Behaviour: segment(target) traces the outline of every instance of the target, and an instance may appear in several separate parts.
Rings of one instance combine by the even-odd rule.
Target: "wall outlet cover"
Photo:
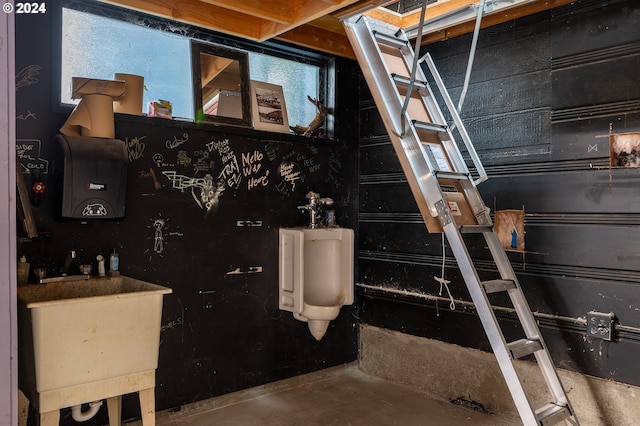
[[[613,340],[612,339],[615,315],[611,312],[605,313],[591,311],[587,313],[586,318],[587,324],[587,328],[586,332],[587,336],[593,337],[609,341]]]

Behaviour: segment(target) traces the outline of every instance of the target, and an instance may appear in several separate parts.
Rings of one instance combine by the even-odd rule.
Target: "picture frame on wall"
[[[284,133],[290,133],[285,100],[283,92],[282,86],[269,83],[251,80],[251,96],[253,123],[254,129],[259,130]]]

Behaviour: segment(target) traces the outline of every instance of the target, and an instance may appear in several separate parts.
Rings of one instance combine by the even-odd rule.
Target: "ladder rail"
[[[418,56],[414,55],[411,66],[411,72],[410,81],[407,90],[407,95],[410,95],[413,89],[415,81],[416,73],[419,63]],[[420,46],[422,37],[422,25],[424,22],[426,12],[427,2],[428,1],[424,1],[421,8],[420,21],[419,19],[420,24],[416,41],[416,46]],[[405,130],[406,119],[405,115],[410,101],[410,96],[406,96],[402,106],[401,115],[403,118],[403,135]]]
[[[393,134],[389,136],[397,140],[402,149],[398,149],[397,144],[393,144],[395,150],[402,165],[410,169],[412,173],[405,173],[413,193],[418,192],[417,201],[422,196],[425,200],[434,199],[442,199],[442,194],[440,188],[429,167],[424,167],[425,158],[419,141],[414,132],[410,132],[402,138],[402,124],[400,118],[400,101],[398,92],[396,87],[376,74],[363,69],[363,73],[369,84],[376,84],[379,90],[371,92],[376,105],[393,105],[388,108],[379,108],[380,115],[385,124],[390,126]],[[372,33],[372,29],[364,18],[360,17],[357,22],[345,26],[347,33],[355,37],[363,48],[355,51],[359,62],[370,63],[372,68],[377,68],[385,70],[380,75],[389,73],[386,65],[382,59],[382,54],[379,47],[373,38],[365,35]],[[417,202],[418,206],[425,220],[428,215],[434,218],[438,215],[437,211],[426,203]]]
[[[431,119],[435,123],[442,123],[446,130],[447,138],[439,138],[448,155],[448,159],[452,164],[454,171],[471,176],[471,174],[455,140],[452,133],[452,129],[446,125],[446,121],[432,91],[430,86],[427,82],[426,76],[422,67],[420,65],[410,77],[412,81],[419,77],[422,83],[418,89],[421,99],[422,104]],[[486,226],[493,224],[489,215],[489,211],[486,207],[483,200],[479,197],[476,186],[479,181],[468,180],[468,185],[464,185],[464,192],[472,210],[477,218],[478,224]],[[417,57],[412,49],[405,48],[399,51],[408,69],[415,61]],[[476,156],[478,163],[482,172],[487,176],[477,155]],[[409,99],[410,93],[405,94],[405,102]],[[406,39],[403,31],[399,29],[399,33]],[[463,134],[468,136],[462,125]],[[444,93],[447,94],[446,90],[443,86]],[[473,146],[469,139],[469,143]],[[430,161],[429,157],[426,161]]]
[[[514,280],[518,289],[514,290],[509,290],[509,295],[527,337],[538,339],[545,349],[546,345],[536,321],[517,280],[515,273],[496,234],[494,232],[485,234],[485,239],[492,254],[501,276],[510,279]],[[550,390],[555,401],[559,401],[566,404],[573,413],[572,409],[564,388],[557,373],[555,366],[547,350],[533,352],[537,362],[541,367],[540,368],[548,388]]]
[[[429,70],[441,94],[459,132],[479,176],[480,177],[473,182],[477,185],[489,179],[488,176],[471,140],[452,100],[450,97],[442,79],[429,53],[427,53],[422,57],[422,61],[426,63]]]
[[[533,426],[539,424],[530,400],[520,383],[519,377],[503,336],[497,325],[498,323],[494,312],[490,307],[490,302],[480,286],[467,286],[472,300],[475,306],[490,344],[495,355],[520,417],[525,426]],[[462,236],[453,222],[443,226],[443,228],[452,251],[462,275],[466,277],[475,276],[476,281],[481,282],[466,247],[462,242]]]
[[[440,109],[435,100],[435,96],[427,82],[426,76],[421,66],[417,66],[415,70],[415,74],[409,75],[410,83],[418,78],[425,83],[425,87],[420,87],[418,91],[420,95],[422,104],[435,124],[440,124],[446,127],[447,138],[441,140],[442,144],[446,146],[446,150],[449,155],[449,159],[453,164],[454,170],[460,172],[469,174],[470,172],[465,161],[460,153],[450,128],[446,125],[446,121]],[[408,69],[418,58],[413,51],[413,49],[401,49],[401,54]],[[407,90],[404,102],[408,104],[412,94]],[[408,113],[403,109],[402,113],[405,120],[410,120],[410,117],[404,117]]]

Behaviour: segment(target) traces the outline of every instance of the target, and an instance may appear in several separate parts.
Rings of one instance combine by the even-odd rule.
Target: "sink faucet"
[[[67,253],[67,256],[63,268],[62,266],[61,275],[63,276],[67,276],[69,272],[72,263],[74,259],[76,259],[76,250],[72,250]]]
[[[306,194],[307,204],[302,206],[298,206],[298,209],[304,211],[308,211],[310,216],[309,227],[312,228],[317,228],[321,219],[320,215],[320,211],[324,206],[333,204],[333,199],[329,198],[321,198],[319,194],[311,191]]]

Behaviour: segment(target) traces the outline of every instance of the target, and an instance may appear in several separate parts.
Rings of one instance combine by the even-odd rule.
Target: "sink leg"
[[[108,410],[109,426],[121,426],[121,409],[122,395],[118,396],[107,398],[107,406]]]
[[[40,426],[59,426],[60,416],[60,410],[53,410],[48,412],[40,413]]]
[[[139,396],[142,418],[142,426],[155,426],[155,388],[147,388],[139,391]]]

